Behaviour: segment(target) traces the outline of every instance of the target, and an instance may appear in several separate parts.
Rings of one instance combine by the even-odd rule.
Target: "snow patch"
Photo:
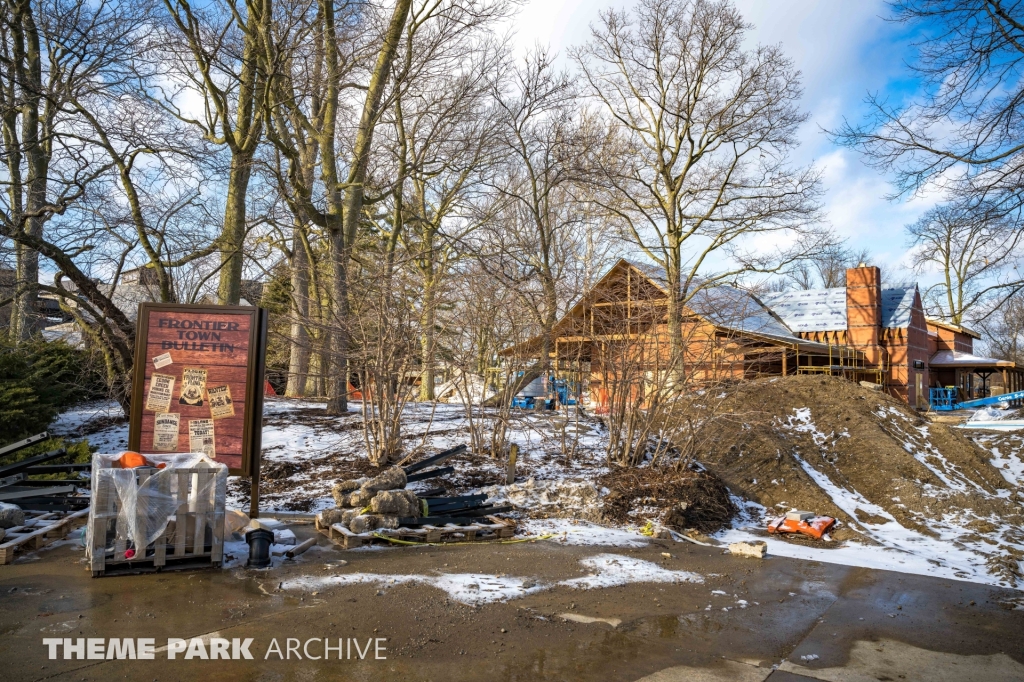
[[[531,578],[469,573],[442,573],[437,575],[353,573],[329,576],[304,576],[282,582],[281,590],[317,591],[329,587],[341,587],[360,584],[375,584],[387,589],[394,586],[410,583],[418,583],[433,586],[447,593],[451,599],[469,605],[478,605],[506,601],[558,586],[580,589],[592,589],[618,586],[633,583],[702,583],[703,577],[695,573],[665,569],[655,563],[615,554],[601,554],[580,560],[582,566],[593,571],[590,575],[553,583],[542,583]]]

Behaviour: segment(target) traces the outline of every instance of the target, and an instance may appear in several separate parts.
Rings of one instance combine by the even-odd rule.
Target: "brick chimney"
[[[846,270],[846,294],[848,341],[851,345],[864,352],[868,363],[872,365],[880,365],[882,358],[882,350],[879,344],[880,339],[882,315],[880,271],[878,267],[861,265]]]

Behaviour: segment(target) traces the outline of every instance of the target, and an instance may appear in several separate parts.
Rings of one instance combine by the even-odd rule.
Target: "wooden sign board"
[[[129,438],[129,449],[142,453],[205,452],[213,459],[228,465],[230,474],[253,477],[254,488],[258,481],[261,441],[267,323],[266,311],[255,307],[142,303],[138,313]]]

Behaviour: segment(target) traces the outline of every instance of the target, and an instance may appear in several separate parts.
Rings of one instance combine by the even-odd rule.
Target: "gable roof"
[[[797,339],[789,327],[755,296],[748,292],[728,285],[717,285],[700,289],[687,303],[688,308],[703,319],[723,329],[765,336],[780,340],[793,341]]]
[[[764,298],[765,305],[785,322],[787,326],[795,332],[834,331],[845,331],[848,325],[847,314],[846,287],[784,292],[769,295]],[[883,328],[904,328],[909,327],[917,291],[916,287],[885,289],[881,290],[881,320]]]
[[[917,291],[916,287],[885,289],[881,290],[882,307],[882,328],[905,328],[910,326],[912,312]]]
[[[764,297],[765,305],[785,321],[787,326],[795,332],[828,331],[845,330],[847,326],[846,295],[846,288],[829,288],[825,289],[804,290],[775,293]]]

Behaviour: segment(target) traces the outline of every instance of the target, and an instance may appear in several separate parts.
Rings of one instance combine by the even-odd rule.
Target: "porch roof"
[[[1013,369],[1017,366],[1011,361],[975,355],[957,351],[944,350],[936,353],[929,361],[929,366],[933,368],[996,369]]]

